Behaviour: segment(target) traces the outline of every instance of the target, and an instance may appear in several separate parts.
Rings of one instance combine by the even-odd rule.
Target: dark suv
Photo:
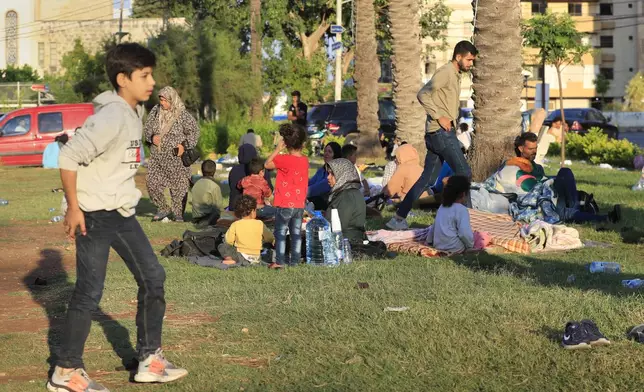
[[[568,109],[564,108],[565,119],[570,131],[576,133],[583,135],[587,133],[591,128],[595,127],[599,128],[610,138],[618,139],[619,135],[618,128],[608,122],[608,121],[601,111],[591,108]],[[561,117],[561,110],[555,110],[549,114],[543,124],[546,126],[550,126],[555,118]]]
[[[309,111],[307,117],[307,132],[309,137],[324,136],[319,133],[327,133],[338,136],[346,136],[350,134],[359,132],[357,128],[357,101],[339,101],[331,103],[325,103],[313,106]],[[380,126],[379,133],[383,133],[388,137],[395,135],[395,107],[393,101],[389,99],[381,99],[379,102],[379,112]]]

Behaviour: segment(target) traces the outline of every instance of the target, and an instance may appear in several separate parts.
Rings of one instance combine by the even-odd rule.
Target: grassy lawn
[[[168,359],[188,368],[191,374],[175,384],[153,386],[130,384],[117,353],[128,353],[135,344],[134,305],[136,285],[126,267],[115,254],[111,258],[101,309],[106,314],[94,323],[86,346],[85,363],[90,374],[115,391],[266,391],[536,391],[628,391],[641,390],[644,346],[625,339],[627,328],[644,322],[643,296],[621,286],[620,279],[644,276],[644,246],[623,244],[618,231],[624,225],[644,229],[644,194],[630,191],[640,174],[573,164],[580,188],[594,193],[604,211],[615,202],[623,204],[624,222],[600,232],[589,226],[578,226],[582,238],[612,244],[606,248],[588,248],[570,252],[529,256],[484,254],[435,259],[401,256],[392,261],[366,261],[330,270],[305,266],[279,271],[257,268],[222,271],[193,266],[182,260],[160,258],[167,272],[166,297],[168,308],[163,340]],[[0,207],[0,243],[6,250],[0,254],[0,280],[8,284],[0,289],[0,377],[0,391],[43,391],[47,371],[48,341],[55,345],[59,336],[58,328],[49,329],[47,320],[62,316],[74,282],[73,253],[63,237],[62,224],[48,224],[50,207],[58,208],[62,194],[49,191],[59,185],[57,172],[40,169],[0,168],[0,198],[10,199],[10,206]],[[577,353],[564,350],[559,344],[566,321],[592,318],[614,344]],[[187,224],[151,224],[150,217],[154,210],[146,198],[139,209],[139,219],[157,251],[191,225]],[[617,261],[625,268],[621,276],[588,274],[584,265],[595,260]],[[58,264],[68,267],[49,277],[47,286],[35,290],[19,284]],[[432,212],[416,211],[410,223],[427,224],[432,221]],[[369,221],[370,228],[381,228],[394,211],[387,211],[382,219]],[[409,310],[399,313],[383,312],[387,306],[408,306]],[[369,289],[356,289],[356,282],[369,282]],[[24,331],[8,327],[25,324]],[[572,273],[576,281],[566,283]]]

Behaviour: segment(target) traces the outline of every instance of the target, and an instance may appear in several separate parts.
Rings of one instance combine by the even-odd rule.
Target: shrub
[[[346,139],[346,137],[342,136],[336,136],[327,134],[323,139],[323,144],[325,145],[332,142],[337,142],[340,146],[344,146]]]
[[[212,153],[219,154],[225,154],[234,149],[236,155],[236,153],[239,141],[249,128],[252,128],[256,134],[260,136],[264,144],[263,151],[271,151],[273,144],[273,135],[280,124],[270,120],[266,120],[257,122],[251,122],[239,120],[229,122],[202,122],[200,127],[201,133],[198,144],[198,148],[203,159]]]
[[[586,160],[593,164],[606,163],[616,166],[625,167],[633,167],[633,163],[634,157],[640,153],[639,147],[624,139],[620,140],[610,139],[598,128],[592,128],[586,135],[572,134],[567,135],[566,146],[566,155],[572,159]],[[551,143],[549,150],[549,154],[558,155],[561,148],[559,143]]]

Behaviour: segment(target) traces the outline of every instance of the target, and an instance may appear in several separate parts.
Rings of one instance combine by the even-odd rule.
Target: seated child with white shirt
[[[463,204],[470,189],[470,182],[465,176],[453,176],[449,178],[443,192],[443,201],[437,213],[433,229],[433,246],[438,250],[449,253],[461,253],[474,247],[474,235],[470,223],[470,218],[468,210]]]

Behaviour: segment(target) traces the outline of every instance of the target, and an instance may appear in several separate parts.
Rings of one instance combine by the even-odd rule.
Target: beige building
[[[27,64],[37,70],[40,74],[61,72],[60,66],[63,56],[72,50],[76,39],[80,39],[90,53],[97,51],[105,39],[116,35],[119,30],[118,9],[114,10],[114,0],[0,0],[0,38],[0,69],[5,69],[8,65],[21,66]],[[123,22],[123,31],[129,33],[123,37],[123,41],[145,42],[159,33],[163,26],[163,19],[132,19],[126,18]],[[171,23],[183,23],[183,20],[171,20]]]
[[[547,10],[554,13],[569,13],[577,25],[578,30],[588,34],[587,41],[597,49],[594,55],[585,56],[581,65],[568,66],[562,73],[562,85],[564,96],[564,104],[568,107],[582,107],[599,106],[600,98],[595,89],[594,80],[601,72],[611,81],[610,89],[605,96],[607,102],[621,101],[628,81],[639,71],[644,71],[644,0],[634,0],[552,1],[543,1],[521,1],[522,17],[526,19]],[[421,71],[424,81],[429,80],[437,68],[451,60],[453,46],[461,40],[471,39],[473,29],[472,22],[474,17],[471,0],[444,0],[446,5],[452,9],[447,32],[448,47],[444,51],[436,50],[426,51],[421,62]],[[523,109],[534,108],[535,86],[543,80],[542,70],[535,55],[539,52],[525,48],[524,55],[524,73],[529,74],[528,86],[522,93]],[[550,111],[558,107],[559,90],[556,72],[553,66],[545,66],[545,82],[549,85]],[[461,100],[463,106],[472,106],[471,95],[471,80],[465,78],[462,83]],[[425,40],[425,47],[436,46],[435,42]],[[423,0],[427,8],[437,0]]]

